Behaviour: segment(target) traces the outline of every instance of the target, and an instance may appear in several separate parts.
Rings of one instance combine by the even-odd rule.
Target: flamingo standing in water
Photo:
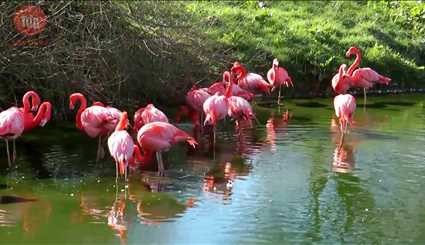
[[[366,104],[366,89],[373,87],[373,85],[377,84],[383,84],[388,85],[391,80],[391,78],[383,76],[379,74],[375,71],[369,67],[363,68],[358,68],[361,62],[362,57],[360,49],[354,47],[350,47],[346,53],[346,57],[348,58],[354,55],[356,56],[355,60],[352,65],[348,68],[347,73],[351,79],[351,83],[352,87],[359,87],[363,88],[364,92],[364,104]]]
[[[227,88],[225,93],[225,97],[227,101],[228,111],[228,115],[235,120],[237,128],[239,125],[239,121],[246,120],[250,120],[255,118],[252,108],[249,102],[243,98],[238,96],[232,96],[233,82],[233,74],[227,72],[229,76],[225,76],[228,83]]]
[[[207,99],[203,105],[203,110],[206,116],[204,121],[204,125],[212,125],[213,129],[213,145],[215,148],[216,136],[216,125],[218,121],[224,119],[228,113],[228,102],[225,96],[221,94],[220,96],[218,92],[217,93]]]
[[[269,82],[272,87],[272,91],[274,91],[279,86],[279,90],[277,103],[280,104],[281,93],[281,89],[282,85],[287,87],[291,86],[293,87],[294,86],[291,78],[288,73],[286,69],[282,67],[279,67],[279,63],[276,57],[273,61],[272,68],[268,70],[267,77]]]
[[[227,85],[227,81],[229,81],[230,72],[226,71],[223,73],[223,77],[222,81],[218,81],[212,84],[208,89],[208,93],[212,95],[218,92],[220,96],[221,95],[224,95],[226,90]],[[254,94],[246,90],[241,88],[238,84],[234,83],[232,83],[232,95],[241,97],[248,101],[250,101],[254,98]]]
[[[239,86],[243,89],[253,93],[263,93],[270,94],[270,89],[271,85],[267,82],[264,79],[261,75],[254,73],[248,72],[245,66],[238,62],[234,62],[232,69],[231,67],[231,72],[237,75],[236,77],[236,81]]]
[[[134,122],[133,131],[137,133],[140,128],[144,125],[151,122],[159,121],[164,122],[168,122],[168,118],[167,117],[162,111],[158,109],[152,104],[149,104],[145,107],[143,107],[137,110],[134,115]]]
[[[336,116],[338,117],[340,126],[340,130],[342,134],[341,141],[341,146],[344,138],[344,136],[347,132],[348,125],[353,123],[352,122],[352,118],[356,108],[356,101],[354,97],[352,95],[348,94],[339,94],[341,95],[337,95],[334,99],[334,105]]]
[[[137,140],[141,149],[145,156],[151,154],[156,153],[158,164],[158,172],[163,173],[164,169],[164,166],[161,152],[170,150],[171,146],[179,142],[185,141],[194,148],[198,144],[195,139],[182,130],[178,128],[173,125],[166,122],[153,122],[147,124],[140,128],[137,135]]]
[[[79,93],[74,93],[70,95],[70,102],[69,106],[71,110],[73,110],[78,101],[81,104],[77,112],[76,117],[76,127],[86,133],[89,137],[94,138],[98,137],[98,141],[97,160],[99,160],[103,154],[103,149],[101,145],[102,136],[105,136],[114,131],[118,122],[120,118],[120,111],[112,107],[106,107],[99,105],[93,105],[87,108],[87,101],[83,94]]]
[[[199,89],[197,89],[194,85],[189,92],[186,95],[185,99],[187,104],[190,108],[192,112],[190,113],[194,116],[198,115],[199,120],[196,120],[195,126],[200,126],[202,125],[203,115],[203,105],[206,100],[212,96],[206,91],[208,90],[203,88]],[[193,118],[192,116],[192,121],[194,121]]]
[[[125,111],[121,113],[120,119],[116,127],[114,132],[110,135],[107,142],[110,154],[114,158],[116,165],[116,180],[118,180],[118,173],[125,175],[125,179],[127,182],[127,172],[129,164],[133,159],[134,150],[135,146],[134,142],[132,138],[126,130],[128,126],[128,115]]]
[[[24,129],[24,114],[18,107],[12,107],[0,113],[0,138],[5,139],[6,144],[6,148],[9,166],[11,166],[11,162],[14,162],[16,158],[16,154],[15,139],[19,137],[23,133]],[[13,141],[13,154],[11,160],[9,149],[9,141],[11,138]]]

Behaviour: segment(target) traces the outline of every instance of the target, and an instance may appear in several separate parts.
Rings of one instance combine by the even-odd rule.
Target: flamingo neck
[[[50,102],[43,102],[39,108],[36,115],[33,119],[32,123],[35,127],[36,126],[40,124],[43,119],[44,123],[50,120],[51,112],[51,106]],[[44,127],[44,124],[43,125]]]
[[[122,112],[120,118],[120,119],[115,129],[115,131],[125,130],[127,128],[128,124],[128,116],[127,112]]]
[[[223,75],[223,80],[227,85],[225,93],[225,97],[227,98],[231,96],[232,96],[232,87],[233,83],[232,78],[232,74],[228,72],[225,72]]]
[[[355,53],[356,58],[355,59],[352,65],[348,68],[347,73],[351,76],[353,74],[354,70],[358,68],[361,62],[362,56],[361,58],[361,53],[358,49]]]
[[[232,96],[232,89],[233,83],[234,82],[230,81],[227,83],[227,87],[225,93],[225,97],[228,98]]]
[[[83,128],[81,120],[81,115],[83,111],[87,108],[87,101],[83,94],[77,93],[76,94],[72,94],[70,100],[72,106],[73,106],[78,102],[80,102],[80,106],[77,112],[76,117],[76,126],[81,130],[83,130]]]
[[[40,98],[38,94],[34,91],[29,91],[25,93],[22,99],[23,104],[23,108],[24,112],[30,112],[30,110],[36,110],[40,104]],[[30,101],[31,99],[31,103]],[[32,106],[31,104],[32,102]]]

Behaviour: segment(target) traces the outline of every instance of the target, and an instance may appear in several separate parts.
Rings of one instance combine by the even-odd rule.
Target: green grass
[[[425,14],[425,3],[418,4],[414,2],[402,2],[397,7],[384,2],[314,1],[266,1],[266,8],[260,8],[255,0],[250,2],[193,2],[187,5],[187,10],[195,15],[197,20],[208,36],[220,45],[232,48],[234,58],[246,63],[252,70],[264,74],[271,65],[272,58],[277,57],[283,66],[287,68],[297,83],[296,90],[305,93],[314,89],[319,94],[329,89],[330,80],[340,64],[353,62],[343,57],[347,48],[355,44],[363,50],[364,56],[362,66],[369,66],[386,75],[392,77],[395,86],[404,87],[423,87],[424,73],[424,32],[420,24],[425,22],[423,18],[412,18],[413,14],[404,12],[409,11]]]

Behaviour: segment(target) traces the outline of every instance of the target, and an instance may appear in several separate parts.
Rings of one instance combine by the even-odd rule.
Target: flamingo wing
[[[203,107],[204,102],[211,96],[209,93],[204,90],[200,89],[196,89],[198,90],[193,90],[188,92],[186,96],[186,101],[189,106],[193,109],[197,111],[201,112]]]
[[[111,155],[117,162],[122,161],[127,161],[132,157],[134,150],[134,144],[133,140],[127,131],[121,130],[119,131],[113,132],[109,138],[108,139],[108,147],[110,151]]]
[[[114,130],[119,120],[119,116],[117,112],[120,112],[116,109],[111,109],[111,106],[108,110],[106,107],[96,106],[92,106],[85,109],[81,115],[81,121],[84,129],[87,134],[91,137],[96,137],[102,134],[105,134]]]
[[[24,128],[24,116],[22,112],[19,108],[15,107],[12,107],[0,113],[0,137],[16,138],[20,136],[23,132]]]

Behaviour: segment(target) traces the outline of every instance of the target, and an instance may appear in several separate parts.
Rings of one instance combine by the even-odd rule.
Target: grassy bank
[[[401,88],[412,87],[424,87],[425,77],[424,73],[425,51],[424,27],[425,23],[425,4],[405,1],[389,3],[385,2],[315,1],[311,2],[303,1],[264,1],[265,7],[261,8],[256,0],[249,2],[213,2],[191,3],[186,8],[197,16],[197,20],[206,31],[209,37],[224,46],[232,49],[234,57],[246,62],[252,69],[264,74],[271,65],[272,58],[277,57],[293,76],[297,84],[295,92],[304,94],[315,95],[329,92],[329,82],[340,63],[352,63],[344,57],[345,50],[352,45],[358,45],[364,52],[364,60],[361,66],[369,66],[393,78],[393,86]]]
[[[159,2],[141,1],[116,1],[58,2],[54,1],[32,2],[41,6],[48,16],[47,30],[33,38],[47,41],[46,45],[13,47],[13,41],[26,38],[18,35],[9,18],[23,2],[9,1],[0,5],[0,16],[4,24],[0,26],[0,52],[0,108],[7,108],[27,90],[33,88],[40,92],[43,98],[54,101],[56,117],[69,114],[67,97],[71,92],[82,91],[92,100],[101,100],[131,111],[149,101],[167,106],[183,102],[183,95],[196,81],[205,86],[216,79],[236,59],[242,60],[251,70],[265,75],[271,64],[272,58],[277,57],[295,79],[296,89],[286,91],[287,95],[317,96],[330,94],[330,80],[340,63],[351,63],[344,56],[345,50],[352,45],[358,45],[364,52],[363,66],[369,66],[393,78],[392,87],[402,89],[424,87],[425,36],[424,27],[425,4],[414,2],[360,2],[338,1],[331,2],[279,1],[264,1],[266,7],[260,7],[257,1],[208,2],[170,1]]]

